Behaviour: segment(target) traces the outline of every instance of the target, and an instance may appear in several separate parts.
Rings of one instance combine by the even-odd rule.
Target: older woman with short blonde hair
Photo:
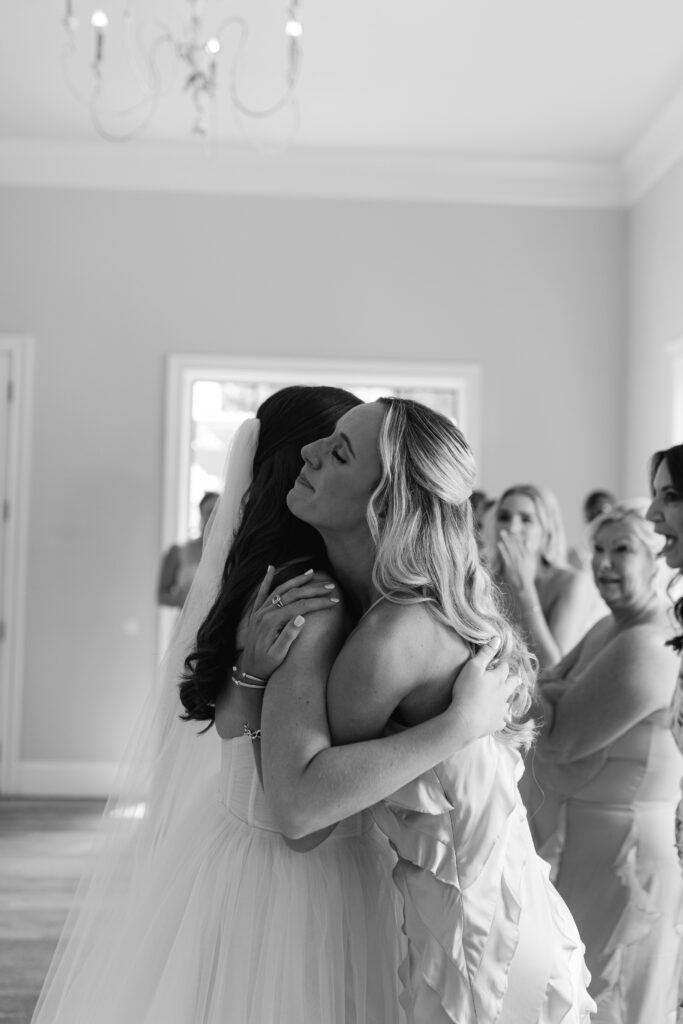
[[[595,625],[555,669],[542,675],[539,686],[546,713],[546,728],[538,743],[535,769],[550,802],[559,800],[560,814],[556,829],[540,851],[553,865],[555,884],[573,914],[586,947],[586,961],[592,976],[590,991],[599,1006],[593,1024],[652,1024],[674,1019],[682,946],[679,928],[683,906],[683,886],[672,838],[672,823],[683,760],[669,729],[669,708],[675,675],[675,654],[664,644],[671,630],[667,612],[666,577],[658,560],[660,543],[645,516],[647,501],[620,503],[595,521],[592,531],[594,578],[611,613]]]

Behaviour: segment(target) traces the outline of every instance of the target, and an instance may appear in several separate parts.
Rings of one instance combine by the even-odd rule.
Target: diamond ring
[[[284,607],[282,599],[280,595],[276,593],[271,596],[271,601],[272,605],[281,609]]]

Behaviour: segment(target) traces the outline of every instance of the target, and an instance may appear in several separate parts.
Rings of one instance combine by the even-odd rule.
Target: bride
[[[303,449],[304,467],[287,499],[292,513],[319,531],[355,626],[330,670],[318,657],[313,631],[303,632],[295,645],[296,665],[288,657],[269,680],[263,707],[263,775],[282,831],[299,838],[325,829],[356,808],[358,790],[378,802],[372,813],[398,857],[393,876],[401,897],[407,952],[401,966],[402,1004],[411,1024],[584,1024],[595,1006],[588,995],[582,944],[571,915],[549,881],[548,866],[536,855],[516,783],[522,771],[520,752],[532,740],[533,724],[526,720],[533,685],[526,651],[498,610],[490,578],[479,559],[469,502],[476,467],[464,437],[447,418],[420,404],[400,399],[383,399],[345,412],[331,435]],[[435,723],[449,706],[452,672],[493,635],[501,638],[501,653],[521,675],[505,729],[455,750],[387,797],[380,793],[386,780],[363,751],[379,735],[402,739]],[[298,591],[295,582],[278,586],[271,600],[295,610]],[[255,665],[259,634],[269,635],[264,612],[244,655]],[[334,630],[328,615],[316,617],[319,631]],[[338,750],[355,755],[352,763],[338,761]]]
[[[281,812],[259,780],[261,751],[268,756],[269,739],[260,739],[263,682],[291,647],[287,664],[303,676],[312,666],[325,677],[346,634],[343,605],[327,572],[325,552],[316,532],[290,515],[284,502],[302,466],[301,447],[331,432],[340,416],[359,405],[357,398],[339,389],[290,387],[271,396],[237,434],[230,453],[225,488],[208,530],[201,562],[165,661],[163,688],[150,699],[133,736],[102,823],[92,873],[80,887],[36,1009],[33,1024],[394,1024],[402,1020],[397,973],[403,952],[391,871],[396,859],[365,808],[404,785],[453,751],[503,726],[509,692],[507,664],[487,669],[496,649],[488,644],[459,676],[450,702],[432,720],[395,736],[332,749],[324,713],[317,726],[319,743],[328,748],[332,773],[352,791],[348,813],[341,799],[330,796],[330,822],[318,836],[287,839],[280,828]],[[270,726],[271,731],[296,732],[303,710],[296,696]],[[286,603],[262,600],[272,583],[295,590]],[[258,660],[241,649],[257,625],[260,641]],[[202,736],[183,717],[217,728]],[[284,566],[284,572],[269,571],[259,588],[267,564]]]

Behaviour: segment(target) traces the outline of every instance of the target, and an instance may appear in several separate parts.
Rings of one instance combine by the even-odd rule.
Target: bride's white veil
[[[130,931],[131,916],[155,867],[155,859],[188,813],[215,784],[220,762],[220,742],[213,729],[201,736],[196,722],[182,722],[178,686],[186,658],[194,646],[197,631],[217,597],[226,560],[239,522],[244,495],[249,487],[260,424],[256,418],[243,422],[235,435],[228,454],[223,492],[207,528],[201,561],[163,661],[159,683],[146,700],[123,759],[97,835],[92,868],[79,887],[37,1005],[32,1024],[92,1024],[92,1010],[99,1004],[101,977],[111,953]]]

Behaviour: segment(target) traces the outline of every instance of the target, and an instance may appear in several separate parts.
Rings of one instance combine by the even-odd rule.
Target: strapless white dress
[[[395,858],[369,812],[344,820],[318,848],[307,853],[295,853],[283,841],[258,777],[249,739],[222,740],[221,770],[206,799],[165,840],[154,861],[154,874],[140,888],[115,947],[105,941],[94,945],[79,976],[52,988],[39,1016],[40,1024],[298,1024],[396,1024],[404,1019],[398,1001],[398,967],[402,958],[396,891],[390,878]]]
[[[549,866],[536,855],[517,785],[523,762],[516,751],[489,736],[468,745],[373,808],[377,822],[399,856],[393,877],[404,899],[404,928],[409,950],[399,972],[403,986],[401,999],[410,1024],[587,1024],[595,1006],[587,990],[589,977],[583,958],[584,948],[570,912],[549,880]]]

